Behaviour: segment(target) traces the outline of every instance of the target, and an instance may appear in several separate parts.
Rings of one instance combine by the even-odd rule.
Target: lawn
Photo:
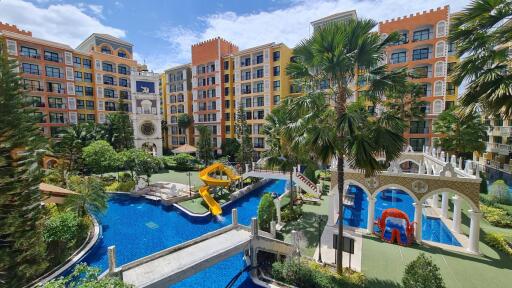
[[[385,243],[374,237],[366,236],[363,240],[362,272],[370,279],[370,287],[399,287],[396,283],[400,281],[406,264],[414,259],[421,251],[432,257],[433,261],[439,266],[447,288],[455,287],[474,288],[481,287],[509,287],[512,280],[512,258],[504,253],[488,246],[481,241],[480,246],[482,256],[475,256],[443,250],[439,248],[415,245],[411,247],[403,247]],[[508,235],[512,235],[512,230],[494,227],[482,218],[481,225],[480,240],[484,237],[486,232],[497,231]],[[467,214],[468,207],[463,201],[462,232],[467,235],[469,231],[469,218]]]
[[[155,174],[151,176],[150,182],[152,183],[161,182],[159,181],[168,182],[180,183],[182,184],[189,185],[189,178],[186,171],[178,171],[168,170],[168,172]],[[200,173],[197,171],[190,171],[191,174],[190,179],[190,183],[197,188],[205,184],[200,180],[198,174]]]

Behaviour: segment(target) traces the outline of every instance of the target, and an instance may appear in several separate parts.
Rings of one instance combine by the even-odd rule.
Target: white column
[[[460,233],[461,217],[461,199],[456,195],[452,197],[452,200],[454,204],[454,208],[452,220],[452,229],[454,232],[459,234]]]
[[[481,213],[476,211],[470,210],[469,209],[470,220],[471,218],[470,227],[469,240],[469,244],[468,251],[477,254],[479,253],[479,239],[480,225]]]
[[[438,202],[439,204],[438,198],[438,194],[434,194],[432,198],[432,199],[433,204],[431,205],[435,208],[439,208]]]
[[[448,218],[448,205],[449,207],[448,199],[449,201],[448,196],[449,198],[448,192],[443,192],[442,195],[441,215],[441,217],[446,218]]]
[[[368,199],[368,212],[367,225],[367,229],[369,234],[372,234],[374,230],[374,223],[375,205],[376,200],[374,196],[369,196]]]
[[[422,239],[422,205],[417,202],[416,201],[413,205],[415,209],[414,216],[415,217],[414,220],[416,223],[415,232],[414,230],[416,241],[417,243],[421,243]]]
[[[108,273],[111,274],[115,272],[116,268],[116,252],[115,246],[109,246],[108,249],[108,262],[109,266],[108,269]]]
[[[277,219],[277,224],[281,224],[281,202],[279,198],[276,198],[274,201],[276,209]]]

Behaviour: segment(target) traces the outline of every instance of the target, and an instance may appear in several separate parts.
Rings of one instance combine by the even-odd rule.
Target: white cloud
[[[272,11],[258,12],[241,15],[230,11],[206,16],[199,18],[206,26],[202,31],[193,31],[184,27],[162,27],[157,35],[170,43],[170,53],[174,58],[168,62],[186,63],[190,61],[190,45],[200,41],[219,36],[238,45],[240,49],[243,49],[272,42],[282,42],[291,47],[295,46],[298,42],[308,36],[310,32],[310,22],[335,13],[355,9],[359,17],[374,19],[380,21],[444,6],[450,4],[451,11],[458,11],[468,4],[470,0],[453,0],[449,1],[443,0],[420,1],[400,0],[340,0],[332,1],[328,0],[314,1],[299,0],[293,2],[289,7]]]
[[[46,8],[38,7],[32,3],[21,0],[2,0],[0,3],[0,19],[4,22],[11,24],[15,24],[22,29],[32,31],[34,36],[36,37],[63,43],[75,47],[88,37],[91,33],[105,33],[117,37],[125,37],[126,34],[124,30],[108,26],[101,23],[97,18],[87,15],[84,11],[84,6],[81,7],[68,4],[51,4]],[[97,16],[101,18],[102,9],[102,5],[86,5],[87,9]]]

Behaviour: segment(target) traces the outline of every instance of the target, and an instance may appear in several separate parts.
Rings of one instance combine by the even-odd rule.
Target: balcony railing
[[[52,78],[64,78],[64,73],[46,73],[46,76]]]
[[[411,127],[410,130],[410,134],[428,134],[429,132],[429,128],[427,127]]]
[[[413,37],[412,42],[417,42],[424,41],[428,40],[433,39],[433,32],[429,32],[428,34],[424,33],[420,34],[415,34],[419,36],[416,36],[414,34],[413,32]]]
[[[20,56],[24,58],[40,59],[41,59],[41,55],[37,54],[29,54],[21,53],[20,51]]]

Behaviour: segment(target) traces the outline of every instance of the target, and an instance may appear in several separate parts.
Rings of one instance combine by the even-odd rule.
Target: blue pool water
[[[375,205],[375,219],[380,218],[383,211],[389,208],[395,208],[404,211],[408,216],[410,221],[414,221],[414,213],[413,198],[405,192],[397,189],[388,189],[378,193]],[[344,211],[344,224],[352,227],[367,228],[368,204],[367,194],[360,187],[350,185],[347,193],[354,196],[354,206],[345,206]],[[423,214],[422,223],[422,239],[456,246],[462,246],[451,233],[444,223],[440,219],[436,218],[427,217]]]
[[[229,204],[223,208],[223,220],[219,221],[211,216],[201,217],[191,217],[176,208],[163,206],[158,202],[140,198],[136,198],[121,194],[110,197],[108,210],[103,215],[98,215],[98,219],[101,224],[103,231],[101,238],[86,257],[81,261],[104,270],[108,269],[107,248],[112,245],[116,246],[117,265],[122,265],[148,255],[192,239],[225,226],[231,224],[231,208],[238,208],[239,223],[250,226],[251,218],[257,216],[257,208],[260,199],[265,192],[274,192],[280,195],[285,191],[286,181],[281,180],[270,182],[256,189],[244,197]],[[176,285],[176,287],[223,287],[243,268],[242,255],[238,255],[230,258],[199,273]],[[238,280],[238,285],[233,287],[256,287],[248,277],[247,273]],[[211,284],[204,279],[215,279]]]

